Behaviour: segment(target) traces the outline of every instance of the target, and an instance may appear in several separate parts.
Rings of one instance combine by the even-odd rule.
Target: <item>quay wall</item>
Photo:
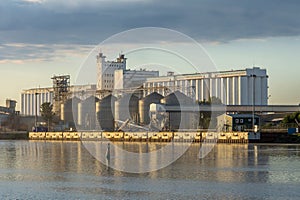
[[[0,132],[0,140],[27,140],[29,137],[29,133],[26,131],[10,131],[8,132]]]
[[[264,131],[255,134],[250,132],[218,132],[220,133],[212,132],[143,132],[76,132],[36,132],[14,131],[8,132],[0,132],[0,140],[69,140],[101,140],[124,141],[144,141],[148,142],[171,141],[182,141],[205,142],[233,143],[255,142],[264,143],[300,143],[300,135],[290,135],[285,132],[276,132]]]
[[[28,136],[30,140],[88,140],[101,141],[105,140],[118,141],[134,141],[157,142],[168,142],[172,141],[181,142],[208,142],[231,143],[247,143],[253,141],[259,142],[260,138],[260,133],[244,132],[150,132],[144,131],[146,132],[29,132]]]

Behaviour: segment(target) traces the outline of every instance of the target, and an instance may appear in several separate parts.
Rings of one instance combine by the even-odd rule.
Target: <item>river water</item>
[[[254,144],[217,144],[206,157],[199,159],[199,144],[193,144],[185,154],[168,167],[152,172],[137,174],[120,172],[104,165],[92,156],[81,142],[43,141],[0,141],[0,199],[231,199],[252,199],[300,199],[300,145]],[[141,143],[126,144],[125,148],[132,149],[148,147],[158,147],[162,144],[154,143],[149,144]]]

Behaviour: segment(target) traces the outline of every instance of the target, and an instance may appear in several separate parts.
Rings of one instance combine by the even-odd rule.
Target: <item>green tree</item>
[[[210,96],[208,100],[205,99],[202,101],[197,102],[202,105],[209,105],[214,104],[215,105],[222,104],[222,102],[220,98],[213,96],[211,98]]]
[[[284,118],[282,122],[284,125],[289,125],[293,124],[296,125],[296,120],[299,124],[300,122],[300,112],[294,112],[296,113],[287,114]]]
[[[48,128],[49,130],[49,128],[52,123],[53,119],[55,115],[55,113],[53,111],[53,106],[50,102],[46,102],[44,103],[40,106],[41,116],[43,117],[47,124]]]
[[[214,105],[222,104],[222,100],[220,98],[213,96],[209,99],[209,104],[216,104]]]
[[[211,127],[216,127],[217,124],[216,113],[212,113],[211,111],[207,112],[208,111],[200,111],[199,120],[199,127],[204,129],[213,128]],[[222,103],[221,99],[217,97],[213,96],[211,98],[210,96],[208,100],[205,99],[202,101],[197,102],[201,105],[206,105],[212,107],[210,106],[217,105],[221,105]]]

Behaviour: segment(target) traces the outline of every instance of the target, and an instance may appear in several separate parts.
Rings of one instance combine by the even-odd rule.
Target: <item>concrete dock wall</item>
[[[13,132],[0,132],[0,140],[27,140],[28,138],[28,132],[26,131],[15,131]]]

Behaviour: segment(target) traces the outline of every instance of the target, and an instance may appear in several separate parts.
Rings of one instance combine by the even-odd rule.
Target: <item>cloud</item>
[[[299,17],[300,1],[296,0],[288,0],[284,1],[280,0],[254,0],[250,1],[242,0],[190,0],[186,1],[176,0],[168,0],[164,1],[152,0],[120,0],[116,1],[102,0],[68,0],[64,1],[54,0],[29,0],[17,1],[5,0],[0,3],[1,14],[0,12],[0,43],[25,43],[52,44],[56,43],[65,44],[96,44],[112,35],[132,28],[149,26],[170,28],[184,33],[198,40],[218,42],[224,42],[239,39],[272,37],[283,36],[296,36],[300,34],[300,22]]]
[[[78,45],[74,44],[70,45],[62,44],[37,44],[15,43],[10,43],[6,44],[0,44],[0,64],[14,63],[15,64],[23,64],[26,62],[30,62],[53,61],[57,61],[61,59],[65,59],[69,57],[76,57],[83,58],[95,47],[88,45]]]
[[[42,3],[46,1],[44,0],[21,0],[21,2],[30,3]]]
[[[17,64],[24,64],[24,60],[13,59],[15,60],[3,59],[5,60],[0,60],[0,64],[10,64],[8,63]]]

